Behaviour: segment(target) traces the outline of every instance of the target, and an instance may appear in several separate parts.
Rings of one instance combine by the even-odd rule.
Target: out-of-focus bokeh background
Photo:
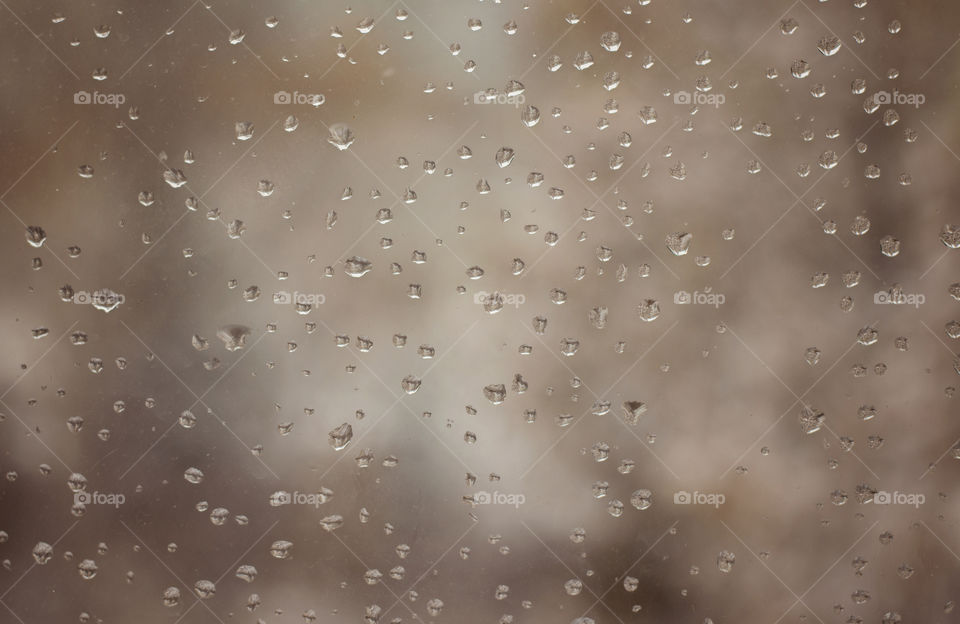
[[[957,209],[959,14],[951,2],[801,1],[716,3],[650,0],[253,2],[69,3],[4,0],[0,9],[0,200],[3,366],[0,376],[0,623],[383,622],[617,623],[640,622],[953,622],[959,574],[957,406],[960,214]]]

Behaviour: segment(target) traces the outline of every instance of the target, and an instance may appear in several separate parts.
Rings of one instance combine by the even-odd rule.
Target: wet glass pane
[[[956,5],[943,1],[680,2],[665,0],[375,0],[305,2],[63,3],[1,1],[0,211],[3,361],[0,392],[0,623],[546,623],[841,624],[955,621],[960,547],[956,495],[960,455],[955,389],[960,367],[957,73],[960,69]]]

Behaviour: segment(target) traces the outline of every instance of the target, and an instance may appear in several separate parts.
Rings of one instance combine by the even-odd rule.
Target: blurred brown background
[[[735,622],[955,621],[958,577],[956,371],[956,253],[938,240],[943,226],[956,223],[958,17],[951,2],[763,2],[491,1],[67,4],[5,1],[0,11],[2,196],[4,373],[0,504],[1,622],[299,622],[313,609],[319,622],[373,621],[524,622]],[[125,299],[112,313],[60,300],[65,283],[78,293],[111,288]],[[122,506],[76,505],[68,481],[83,474],[87,493],[124,494]],[[269,504],[275,491],[315,493],[323,486],[334,494],[323,506]],[[278,291],[313,294],[324,301],[305,315],[273,300]],[[477,103],[477,92],[506,89],[510,80],[522,82],[522,103]],[[857,501],[860,490],[924,496],[919,506]],[[875,93],[922,94],[923,105],[864,106]],[[475,294],[496,290],[523,302],[487,315]],[[243,349],[228,351],[216,334],[231,324],[250,328]],[[923,305],[879,305],[874,296],[898,284]],[[723,104],[692,107],[674,97],[709,85]],[[679,491],[723,494],[721,506],[674,504]],[[798,420],[803,404],[825,412],[824,427],[805,435]],[[523,495],[522,505],[469,504],[478,492]],[[678,291],[723,295],[722,306],[674,303]],[[689,254],[674,257],[663,241],[677,231],[693,234]],[[327,432],[350,422],[354,439],[341,451],[331,448]],[[323,94],[323,105],[275,103],[277,93]],[[356,140],[343,151],[327,141],[334,124],[349,126]],[[74,103],[79,91],[122,96],[123,105]],[[370,273],[355,279],[344,271],[352,255],[371,261]],[[634,425],[623,419],[626,401],[644,401],[647,410]],[[660,317],[645,323],[637,311],[646,299],[659,302]],[[216,595],[195,605],[198,580],[216,581]],[[506,401],[494,406],[483,394],[487,385],[505,384]],[[39,541],[53,545],[53,558],[39,566],[31,553]],[[817,43],[835,35],[843,44],[833,57],[819,53]],[[880,241],[889,234],[901,242],[899,256],[883,256]],[[46,231],[41,249],[27,244],[27,225]],[[650,489],[653,506],[638,511],[630,495]],[[277,539],[294,543],[286,560],[270,556]],[[526,105],[538,107],[541,121],[529,128],[521,120]],[[260,571],[249,585],[233,574],[244,563]],[[98,574],[85,581],[76,567],[94,559]],[[504,169],[494,159],[501,146],[517,154]],[[721,550],[737,557],[729,574],[717,565]],[[181,169],[187,183],[175,189],[162,176]],[[599,306],[610,312],[601,330],[588,317]],[[858,214],[871,221],[864,236],[850,232]],[[833,170],[817,165],[827,149],[840,158]],[[874,345],[856,343],[868,325],[879,333]],[[238,141],[236,123],[253,123],[253,137]],[[408,374],[423,380],[415,395],[401,387]],[[325,532],[320,520],[342,515],[343,527]],[[790,75],[798,58],[811,64],[808,77]],[[606,32],[619,33],[618,51],[600,45]],[[181,591],[179,605],[163,606],[167,587]],[[563,339],[580,341],[574,356],[561,354]],[[204,472],[199,485],[183,479],[188,467]],[[194,428],[178,424],[184,409],[197,416]],[[844,287],[846,271],[860,271],[859,285]],[[595,62],[581,71],[573,67],[583,51]],[[216,508],[230,511],[222,526],[210,521]],[[239,240],[227,235],[235,219],[244,222]],[[381,584],[363,580],[371,568],[384,574]],[[825,287],[810,287],[817,273],[830,274]],[[564,590],[571,579],[584,584],[578,596]],[[548,319],[543,335],[533,332],[537,315]],[[863,421],[857,409],[873,406],[878,415]],[[763,121],[773,129],[768,138],[752,132]],[[806,362],[809,347],[820,349],[819,364]],[[372,450],[369,468],[354,459]]]

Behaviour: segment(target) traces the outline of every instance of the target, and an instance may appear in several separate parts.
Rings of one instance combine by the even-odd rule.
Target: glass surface
[[[960,214],[958,210],[960,11],[949,1],[468,0],[58,3],[3,0],[0,5],[0,212],[3,362],[0,397],[0,623],[486,623],[899,624],[956,622],[960,573],[958,375],[960,371]]]

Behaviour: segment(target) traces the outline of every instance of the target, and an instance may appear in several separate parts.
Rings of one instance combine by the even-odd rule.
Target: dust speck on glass
[[[960,398],[960,119],[960,9],[948,0],[679,2],[668,0],[368,0],[256,3],[1,1],[0,211],[3,361],[0,392],[0,623],[295,623],[826,624],[957,622],[960,596]]]

